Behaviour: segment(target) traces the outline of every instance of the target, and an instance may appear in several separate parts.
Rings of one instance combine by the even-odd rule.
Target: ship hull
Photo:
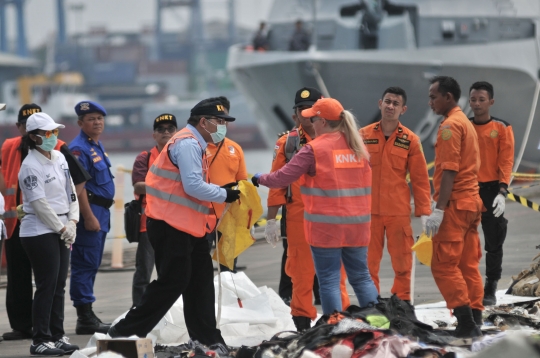
[[[341,101],[345,108],[352,110],[357,117],[361,126],[366,125],[380,119],[378,102],[384,89],[391,86],[399,86],[405,89],[408,95],[408,111],[400,120],[421,137],[427,160],[433,160],[437,128],[442,118],[433,114],[428,105],[429,78],[435,75],[448,75],[454,77],[461,84],[462,96],[460,103],[466,114],[471,115],[467,98],[469,86],[475,81],[484,80],[491,82],[495,88],[495,104],[492,109],[492,114],[511,123],[515,132],[517,154],[522,143],[534,96],[538,61],[534,40],[521,40],[496,45],[490,44],[407,50],[345,51],[292,53],[284,52],[250,53],[234,47],[230,49],[228,67],[235,84],[247,98],[258,118],[262,131],[269,142],[275,141],[276,134],[287,129],[288,123],[276,113],[284,112],[291,117],[294,93],[303,86],[319,87],[310,66],[315,66],[331,96]],[[522,163],[524,167],[538,169],[540,132],[540,108],[536,113]]]

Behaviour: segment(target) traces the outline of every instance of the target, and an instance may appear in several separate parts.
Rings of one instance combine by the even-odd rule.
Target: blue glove
[[[252,176],[251,180],[254,186],[259,187],[259,179],[262,174],[263,173],[257,173]]]

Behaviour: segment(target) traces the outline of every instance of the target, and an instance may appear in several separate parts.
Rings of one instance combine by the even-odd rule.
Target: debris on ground
[[[229,346],[217,345],[208,347],[190,339],[183,319],[182,300],[177,302],[148,336],[154,342],[155,358],[334,358],[451,357],[495,358],[504,357],[540,357],[540,297],[507,295],[504,289],[496,293],[498,305],[486,307],[483,316],[482,337],[471,339],[455,338],[452,333],[456,325],[456,319],[443,302],[413,306],[395,296],[382,300],[374,306],[362,308],[352,305],[345,311],[321,316],[312,328],[301,333],[296,332],[290,314],[290,309],[273,290],[266,287],[256,287],[243,272],[234,274],[227,272],[221,274],[222,300],[220,327],[223,337]],[[82,358],[87,356],[80,353],[90,353],[97,336],[75,357]],[[521,281],[514,279],[514,288]],[[219,292],[216,286],[216,300]],[[242,306],[237,305],[240,298]]]

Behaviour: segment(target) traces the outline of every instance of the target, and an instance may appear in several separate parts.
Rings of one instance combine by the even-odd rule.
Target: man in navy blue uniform
[[[110,228],[110,213],[109,209],[112,205],[115,191],[113,176],[110,170],[111,164],[107,155],[99,139],[104,129],[106,112],[102,106],[92,101],[82,101],[75,106],[75,111],[78,116],[78,124],[81,128],[80,134],[70,143],[69,147],[74,155],[78,158],[82,165],[90,174],[92,178],[86,182],[85,187],[79,196],[80,218],[77,228],[76,241],[73,245],[71,256],[71,274],[70,295],[77,312],[76,334],[82,334],[107,333],[111,324],[102,322],[94,313],[92,309],[92,304],[95,300],[93,287],[96,275],[101,262],[106,236]]]

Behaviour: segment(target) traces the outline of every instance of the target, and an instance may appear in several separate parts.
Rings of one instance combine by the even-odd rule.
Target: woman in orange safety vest
[[[377,301],[378,293],[369,273],[367,265],[367,249],[370,238],[371,186],[372,173],[368,160],[368,153],[359,134],[354,116],[343,108],[337,100],[330,98],[318,99],[312,108],[302,111],[302,116],[311,118],[317,137],[301,149],[288,164],[279,170],[269,174],[256,174],[252,180],[255,185],[261,184],[273,188],[285,187],[301,177],[301,192],[304,204],[304,226],[307,240],[310,245],[319,282],[323,313],[330,314],[335,310],[341,311],[340,280],[340,267],[343,262],[349,281],[355,292],[361,308]]]

